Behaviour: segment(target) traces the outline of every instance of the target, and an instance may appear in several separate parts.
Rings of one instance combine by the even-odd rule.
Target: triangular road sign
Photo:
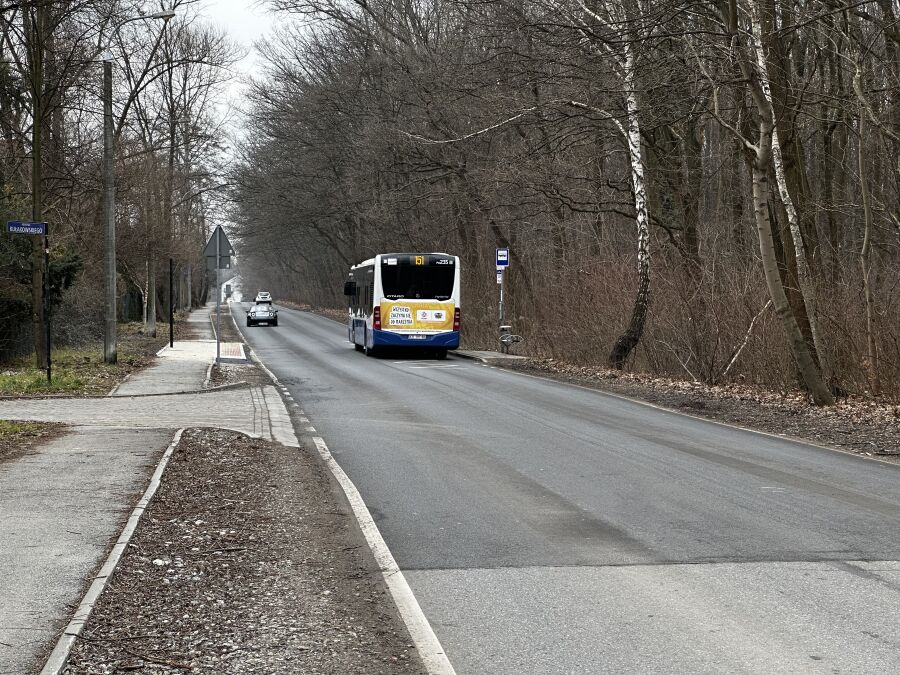
[[[233,248],[224,231],[221,226],[217,226],[206,245],[204,249],[204,255],[207,257],[215,258],[217,254],[217,237],[218,239],[218,254],[220,258],[225,258],[234,254]]]

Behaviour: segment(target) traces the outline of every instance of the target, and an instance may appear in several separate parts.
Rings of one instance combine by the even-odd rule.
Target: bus
[[[349,309],[348,339],[357,350],[372,355],[382,348],[405,347],[431,352],[439,359],[445,358],[448,350],[458,348],[460,340],[460,266],[458,257],[444,253],[383,253],[351,267],[344,289]]]

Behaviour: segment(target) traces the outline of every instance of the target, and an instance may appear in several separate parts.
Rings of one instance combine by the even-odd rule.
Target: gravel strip
[[[67,673],[175,673],[420,673],[425,672],[360,533],[317,458],[306,452],[220,430],[188,430],[173,455],[159,491],[144,516],[127,551],[73,651]]]

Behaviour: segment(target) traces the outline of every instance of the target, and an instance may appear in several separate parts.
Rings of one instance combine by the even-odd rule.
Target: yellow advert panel
[[[392,330],[423,330],[452,331],[455,305],[451,303],[414,303],[406,301],[399,301],[395,302],[381,302],[382,328]]]

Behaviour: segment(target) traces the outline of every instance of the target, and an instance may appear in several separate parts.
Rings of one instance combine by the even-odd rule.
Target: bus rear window
[[[453,293],[454,279],[454,265],[422,265],[418,266],[400,264],[392,265],[382,264],[382,282],[384,297],[391,299],[425,299],[446,300],[450,299]]]

